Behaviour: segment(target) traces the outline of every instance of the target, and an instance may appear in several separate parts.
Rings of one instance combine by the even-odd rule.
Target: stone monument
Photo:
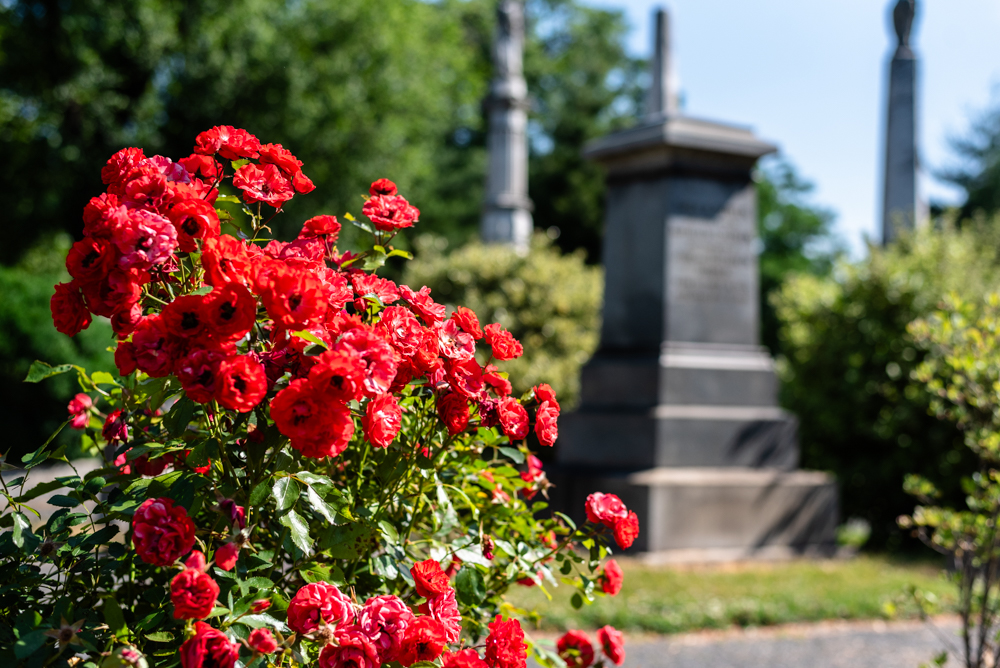
[[[488,150],[489,156],[485,205],[481,228],[481,237],[487,242],[510,244],[522,252],[527,251],[533,227],[531,212],[532,204],[528,197],[527,88],[523,75],[522,58],[525,31],[523,3],[519,0],[499,0],[497,7],[497,27],[493,54],[494,74],[487,102],[489,123],[488,136]]]
[[[917,59],[910,45],[910,37],[916,10],[916,0],[899,0],[893,9],[892,18],[898,43],[891,61],[889,71],[882,222],[882,240],[884,245],[895,239],[901,230],[913,229],[922,217],[918,203],[917,176],[919,167],[916,136],[916,93]]]
[[[603,324],[599,350],[582,371],[581,407],[561,419],[555,503],[580,518],[586,495],[595,490],[617,493],[639,516],[643,530],[633,549],[679,560],[778,556],[832,547],[838,512],[835,482],[826,474],[798,471],[797,420],[776,405],[777,383],[772,359],[759,343],[756,191],[750,173],[759,157],[777,150],[743,127],[680,116],[670,87],[667,13],[657,12],[653,84],[646,116],[636,127],[601,138],[588,145],[585,154],[605,167],[607,188],[606,223],[603,252],[606,275]]]

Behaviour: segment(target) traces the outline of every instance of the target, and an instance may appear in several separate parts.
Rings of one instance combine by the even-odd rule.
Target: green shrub
[[[772,301],[782,324],[780,335],[784,355],[778,360],[783,382],[782,404],[799,415],[803,466],[835,472],[840,484],[843,516],[865,518],[872,526],[871,548],[901,548],[904,538],[896,526],[896,517],[912,510],[912,500],[902,490],[905,474],[915,472],[935,481],[949,502],[963,498],[959,480],[974,468],[974,460],[955,424],[930,416],[928,396],[910,376],[925,355],[907,334],[907,324],[932,312],[949,291],[979,297],[1000,285],[997,223],[969,222],[961,231],[947,224],[942,231],[929,230],[907,237],[887,249],[871,248],[869,257],[858,263],[840,265],[831,278],[802,275],[791,279]]]
[[[543,235],[535,235],[529,254],[522,256],[507,247],[472,242],[451,252],[446,252],[447,243],[442,237],[424,236],[416,240],[416,259],[406,265],[403,282],[415,288],[429,286],[436,301],[450,305],[462,304],[474,310],[483,324],[499,322],[522,342],[525,356],[504,365],[516,392],[521,392],[540,382],[549,382],[556,391],[564,411],[574,406],[578,398],[580,368],[590,357],[598,344],[603,283],[602,270],[585,264],[583,251],[564,255]]]
[[[72,375],[59,376],[37,385],[27,385],[23,381],[32,362],[37,359],[52,363],[73,363],[95,370],[114,371],[113,357],[107,348],[114,343],[113,333],[107,319],[99,318],[77,337],[70,338],[58,333],[52,323],[49,303],[55,283],[70,280],[62,264],[72,242],[68,234],[60,234],[44,240],[25,255],[19,264],[9,267],[0,266],[0,420],[5,426],[4,442],[0,446],[0,453],[9,453],[9,461],[19,462],[22,454],[32,451],[43,443],[67,417],[66,404],[79,389]],[[60,437],[64,443],[71,443],[74,434],[63,432]]]

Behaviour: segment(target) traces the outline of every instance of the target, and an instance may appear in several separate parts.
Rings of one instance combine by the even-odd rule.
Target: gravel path
[[[930,661],[950,641],[957,642],[958,621],[953,618],[938,618],[931,625],[919,622],[839,622],[804,625],[792,625],[768,629],[683,634],[674,636],[641,636],[626,638],[627,657],[624,668],[915,668]],[[959,661],[953,655],[946,665],[957,666]]]

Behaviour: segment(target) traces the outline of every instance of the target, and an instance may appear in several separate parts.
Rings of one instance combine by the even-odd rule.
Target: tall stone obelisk
[[[888,91],[882,226],[882,245],[890,243],[904,230],[912,230],[921,219],[918,203],[917,182],[918,168],[916,98],[917,59],[910,45],[910,36],[916,9],[916,0],[898,0],[892,12],[893,23],[897,39],[897,46],[890,64]]]
[[[488,146],[489,160],[486,187],[486,199],[480,234],[485,242],[509,244],[522,252],[528,249],[533,226],[531,212],[533,207],[528,195],[527,89],[522,65],[525,34],[524,5],[520,0],[499,0],[497,7],[497,28],[493,53],[494,75],[486,104],[489,112]]]
[[[774,361],[759,343],[759,274],[757,250],[757,194],[751,172],[759,158],[777,149],[745,127],[693,118],[680,113],[671,74],[667,13],[657,13],[651,91],[645,117],[634,127],[597,139],[586,146],[585,155],[605,168],[607,193],[603,250],[606,277],[600,349],[582,369],[580,409],[562,416],[553,478],[552,506],[582,520],[586,495],[597,490],[618,494],[639,517],[643,529],[632,550],[657,553],[666,560],[740,559],[826,552],[833,547],[837,515],[836,483],[828,474],[798,470],[799,453],[796,418],[779,407]]]

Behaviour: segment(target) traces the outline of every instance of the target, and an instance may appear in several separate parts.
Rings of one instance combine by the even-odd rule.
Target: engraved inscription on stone
[[[756,283],[754,279],[756,270],[754,215],[752,193],[745,191],[733,195],[721,209],[695,203],[689,206],[681,201],[675,208],[675,214],[668,217],[668,272],[669,300],[676,304],[745,304],[755,299]]]

